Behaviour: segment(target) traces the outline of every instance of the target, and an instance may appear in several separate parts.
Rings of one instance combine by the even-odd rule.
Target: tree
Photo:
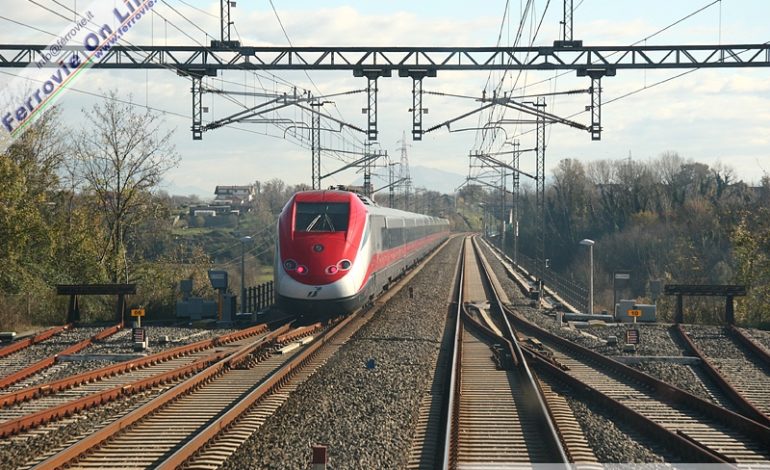
[[[112,282],[118,282],[120,271],[125,271],[125,277],[128,281],[128,259],[125,242],[129,233],[139,225],[146,216],[145,205],[147,194],[157,187],[163,175],[178,162],[179,158],[171,141],[173,131],[166,132],[159,130],[161,124],[158,115],[149,111],[139,112],[132,105],[119,102],[116,91],[111,91],[105,101],[94,106],[90,112],[84,112],[87,125],[76,138],[75,152],[84,182],[84,190],[95,198],[96,205],[103,214],[109,235],[104,244],[100,261],[105,264]]]
[[[738,313],[752,324],[770,324],[770,317],[767,313],[770,309],[770,210],[765,206],[754,211],[742,213],[741,221],[731,235],[737,268],[736,281],[746,286],[749,294],[745,299],[741,298],[738,303]]]

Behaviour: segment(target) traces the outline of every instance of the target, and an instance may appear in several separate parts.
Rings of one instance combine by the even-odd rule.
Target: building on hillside
[[[215,198],[213,204],[230,204],[235,208],[239,206],[244,206],[248,205],[256,199],[256,185],[244,185],[222,186],[218,185],[215,189]]]

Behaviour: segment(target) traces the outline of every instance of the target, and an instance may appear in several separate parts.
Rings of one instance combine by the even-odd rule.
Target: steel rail
[[[697,357],[701,360],[701,364],[707,374],[738,408],[744,416],[766,426],[770,427],[770,417],[767,416],[745,397],[739,390],[734,387],[724,374],[722,374],[716,366],[703,352],[687,334],[684,330],[681,324],[677,324],[672,328],[677,337],[681,339],[691,354]]]
[[[231,355],[232,351],[217,351],[207,356],[165,372],[156,374],[127,383],[121,384],[74,399],[61,404],[0,423],[0,437],[8,437],[94,407],[99,406],[122,397],[141,392],[152,388],[199,372],[207,368],[211,364]],[[276,334],[280,334],[288,330],[288,325],[278,329]],[[249,330],[262,332],[261,324],[258,328]],[[242,340],[250,336],[245,336],[228,342]]]
[[[551,440],[552,450],[556,452],[558,459],[553,462],[567,463],[571,462],[564,448],[564,441],[553,422],[552,413],[544,399],[542,393],[528,365],[518,341],[515,331],[500,300],[499,285],[494,282],[487,260],[483,256],[477,243],[476,236],[472,241],[479,260],[480,271],[487,280],[491,288],[495,305],[503,318],[507,331],[508,337],[518,360],[517,370],[524,376],[526,385],[532,396],[536,398],[540,412],[535,415]]]
[[[506,311],[512,321],[535,336],[542,341],[547,341],[583,357],[596,364],[604,371],[613,371],[631,379],[637,384],[645,386],[656,399],[664,403],[685,406],[714,421],[754,438],[765,447],[770,449],[770,428],[739,414],[725,409],[619,362],[579,345],[543,329],[510,311]],[[578,392],[589,390],[602,398],[601,404],[608,407],[641,424],[643,428],[649,431],[658,439],[664,436],[691,453],[690,455],[703,461],[723,463],[731,463],[729,459],[725,459],[709,448],[689,437],[685,438],[680,431],[674,432],[590,386],[553,363],[538,356],[537,364],[567,383],[571,384]],[[527,353],[534,357],[538,355]]]
[[[105,382],[106,388],[94,392],[90,391],[83,396],[76,398],[65,396],[64,402],[0,423],[0,437],[8,437],[90,408],[102,405],[128,395],[134,394],[203,370],[208,362],[222,359],[229,353],[219,351],[204,358],[176,366],[171,370],[162,370],[147,377],[140,377],[129,382],[113,385]],[[38,387],[34,390],[26,390],[15,393],[5,399],[9,403],[15,403],[22,399],[41,398],[62,390],[70,390],[81,384],[89,384],[102,379],[157,365],[161,366],[174,359],[188,357],[205,350],[243,340],[252,336],[265,332],[268,328],[264,323],[256,326],[208,340],[202,341],[150,356],[137,361],[130,361],[65,379]],[[285,332],[287,327],[280,330]]]
[[[462,321],[461,323],[464,275],[464,269],[463,269],[465,254],[465,250],[461,247],[458,259],[455,292],[455,301],[456,305],[454,326],[455,336],[453,340],[453,353],[450,368],[451,372],[449,382],[449,397],[445,411],[448,418],[445,424],[445,434],[443,442],[443,454],[441,466],[442,470],[450,470],[450,465],[456,458],[456,448],[453,444],[453,429],[457,424],[459,412],[457,408],[458,399],[456,389],[456,384],[460,381],[459,360],[460,352],[462,345],[461,337]]]
[[[542,398],[536,399],[531,394],[539,395],[541,389],[534,383],[534,376],[522,367],[525,362],[520,350],[517,358],[515,346],[516,336],[511,332],[511,339],[503,332],[495,332],[473,319],[468,310],[471,301],[481,301],[484,295],[494,303],[502,316],[502,304],[493,287],[484,287],[495,283],[483,266],[485,262],[479,255],[475,241],[469,236],[464,244],[460,262],[462,277],[458,276],[459,286],[457,290],[458,316],[456,331],[449,404],[447,408],[443,469],[454,469],[461,465],[473,466],[482,461],[515,466],[524,456],[520,454],[520,446],[524,445],[529,449],[526,455],[534,461],[548,461],[563,466],[569,462],[561,440],[551,420],[551,413]],[[478,394],[491,387],[485,398],[495,401],[506,417],[502,420],[513,425],[489,436],[490,426],[498,426],[502,423],[497,419],[479,423],[473,416],[489,411],[477,405],[484,401]],[[461,436],[471,436],[477,432],[487,437],[486,446],[495,446],[495,455],[480,456],[477,446],[464,440]],[[504,352],[497,362],[497,371],[489,377],[489,368],[495,365],[488,360],[490,344],[502,344]],[[468,405],[462,405],[461,397],[465,392],[474,397]],[[489,321],[483,306],[479,308],[479,315]],[[531,432],[538,433],[533,441]],[[476,270],[476,274],[466,270]],[[504,393],[506,387],[511,389]]]
[[[93,433],[78,441],[62,451],[37,464],[34,468],[42,469],[57,468],[63,468],[69,465],[80,457],[122,431],[128,429],[148,416],[163,408],[172,402],[192,392],[201,386],[227,370],[231,365],[231,360],[223,360],[230,356],[232,361],[237,361],[250,354],[258,347],[263,346],[288,330],[288,326],[273,331],[265,338],[253,344],[247,345],[232,353],[221,357],[222,353],[217,353],[200,362],[210,364],[197,374],[172,388],[172,389]]]
[[[733,336],[740,343],[748,349],[755,355],[763,361],[766,365],[770,366],[770,352],[763,348],[747,335],[733,325],[728,325],[728,330]]]
[[[55,364],[59,355],[63,355],[74,354],[81,351],[95,342],[108,337],[116,333],[122,329],[122,323],[107,328],[93,336],[85,339],[62,350],[53,355],[43,359],[22,369],[0,379],[0,389],[6,388],[39,372]]]
[[[599,390],[583,382],[562,369],[550,361],[532,352],[527,351],[534,366],[538,368],[541,373],[549,375],[573,388],[582,399],[599,403],[615,415],[629,422],[634,423],[658,439],[665,439],[670,440],[669,444],[675,445],[691,462],[706,463],[732,463],[715,454],[708,449],[698,445],[678,434],[671,431],[636,411],[626,406]]]
[[[223,431],[227,429],[250,408],[283,384],[294,374],[301,370],[303,366],[313,358],[320,348],[337,338],[338,333],[361,315],[361,310],[346,317],[296,356],[262,382],[245,397],[202,430],[198,432],[179,449],[157,466],[156,470],[169,470],[179,468],[197,453],[209,442]]]
[[[53,327],[26,338],[21,339],[1,348],[0,349],[0,358],[3,358],[28,347],[46,340],[59,333],[73,326],[72,324],[67,324],[62,326]]]
[[[72,388],[79,385],[89,383],[102,378],[121,374],[176,358],[221,345],[247,337],[265,332],[269,327],[265,324],[260,324],[249,328],[215,338],[204,340],[163,351],[138,359],[133,359],[61,379],[53,382],[32,387],[6,394],[0,396],[0,407],[5,407],[18,403]]]

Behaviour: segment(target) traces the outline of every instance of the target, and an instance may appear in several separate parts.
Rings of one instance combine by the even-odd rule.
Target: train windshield
[[[314,203],[296,202],[295,225],[294,230],[298,232],[325,232],[346,231],[348,227],[349,213],[349,203]]]

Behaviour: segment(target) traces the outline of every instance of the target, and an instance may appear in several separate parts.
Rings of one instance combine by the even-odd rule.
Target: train
[[[373,299],[419,260],[445,240],[449,234],[449,224],[446,219],[379,206],[369,198],[347,190],[313,190],[295,193],[283,208],[278,220],[274,276],[276,302],[280,308],[307,318],[351,313]]]

